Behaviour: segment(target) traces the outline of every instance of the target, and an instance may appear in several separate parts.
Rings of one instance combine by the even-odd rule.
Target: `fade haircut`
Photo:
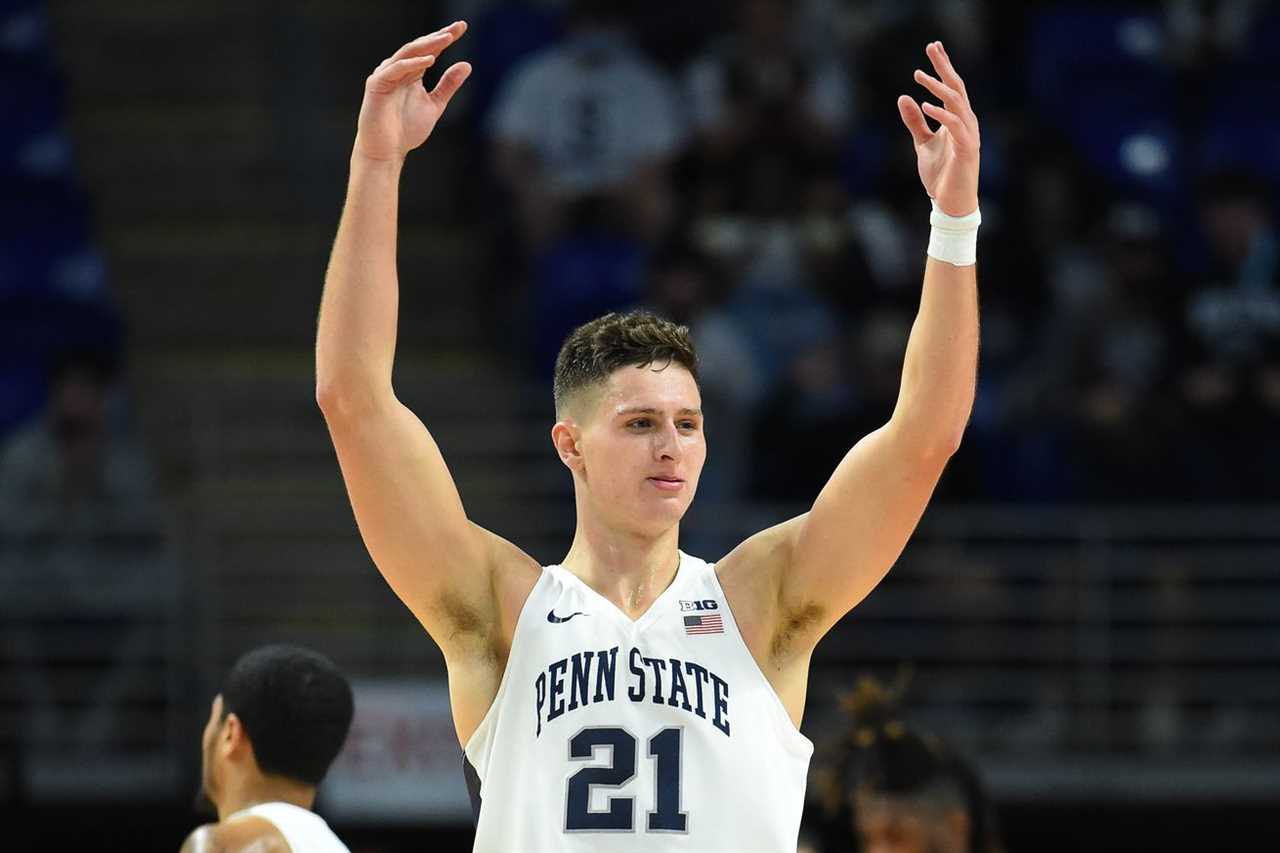
[[[345,742],[354,712],[353,692],[347,680],[329,659],[311,650],[289,645],[268,645],[246,653],[234,664],[222,688],[223,716],[235,712],[246,730],[260,769],[265,773],[290,778],[313,786],[318,785]]]
[[[654,370],[663,370],[673,362],[686,368],[697,382],[697,357],[688,328],[645,311],[633,311],[626,313],[610,313],[576,328],[565,341],[556,359],[553,390],[557,417],[562,416],[568,405],[584,391],[602,385],[615,370],[626,366],[647,367],[654,364]]]

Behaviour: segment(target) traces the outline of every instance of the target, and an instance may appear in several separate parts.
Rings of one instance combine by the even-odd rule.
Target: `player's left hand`
[[[965,87],[940,42],[935,41],[925,48],[938,78],[916,69],[914,79],[942,101],[942,107],[926,102],[919,104],[906,94],[899,97],[898,106],[902,120],[911,134],[917,155],[919,173],[925,189],[944,213],[954,216],[968,215],[977,209],[980,141],[978,121],[970,105]],[[937,131],[931,131],[925,120],[925,114],[941,125]]]

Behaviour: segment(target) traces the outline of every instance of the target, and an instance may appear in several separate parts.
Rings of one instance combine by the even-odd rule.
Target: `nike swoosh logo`
[[[555,624],[565,623],[577,615],[589,615],[583,612],[575,612],[563,617],[555,615],[553,608],[548,614],[547,617],[548,622]]]

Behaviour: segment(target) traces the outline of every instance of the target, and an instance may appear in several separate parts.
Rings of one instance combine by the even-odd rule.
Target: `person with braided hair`
[[[852,724],[842,733],[834,762],[818,771],[815,784],[826,825],[823,851],[857,850],[863,853],[1003,853],[995,813],[976,772],[937,737],[908,728],[901,719],[899,707],[904,685],[902,679],[889,688],[870,678],[864,678],[842,702]]]

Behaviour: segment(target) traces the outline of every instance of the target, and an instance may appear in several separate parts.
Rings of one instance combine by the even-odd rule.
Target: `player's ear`
[[[242,722],[235,713],[231,711],[224,720],[218,743],[224,755],[231,755],[247,748],[249,744],[248,738]]]
[[[580,447],[581,430],[571,417],[557,422],[552,428],[551,437],[557,452],[563,463],[571,470],[578,471],[582,470],[583,462]]]

